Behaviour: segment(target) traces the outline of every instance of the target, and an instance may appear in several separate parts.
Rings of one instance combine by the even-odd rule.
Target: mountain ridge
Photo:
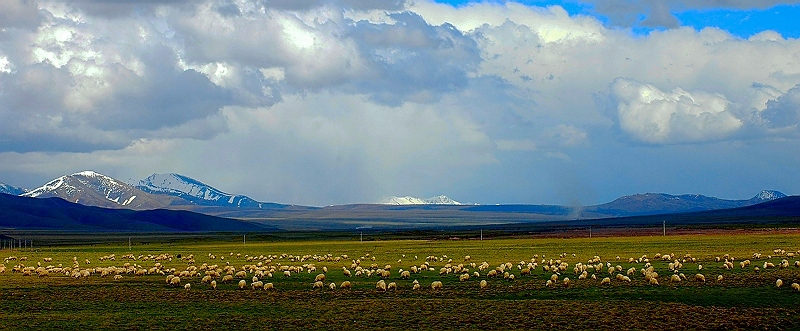
[[[191,202],[198,205],[205,206],[214,206],[261,209],[269,205],[277,205],[279,204],[260,202],[243,195],[236,195],[223,192],[209,185],[189,177],[174,173],[168,173],[166,174],[153,174],[138,182],[135,187],[143,191],[154,194],[162,194],[171,195]]]
[[[13,195],[20,195],[25,193],[29,191],[28,190],[24,188],[18,187],[1,182],[0,183],[0,193],[8,194]]]

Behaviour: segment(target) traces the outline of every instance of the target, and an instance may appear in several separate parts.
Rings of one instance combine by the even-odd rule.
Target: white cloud
[[[743,123],[728,110],[730,103],[724,96],[700,91],[688,92],[678,87],[667,93],[651,84],[646,84],[630,79],[618,78],[610,86],[612,97],[617,103],[617,114],[621,129],[635,138],[644,142],[653,143],[692,142],[723,139],[742,127]]]
[[[797,140],[800,41],[768,30],[743,40],[717,28],[676,28],[635,36],[630,30],[608,27],[593,16],[570,16],[559,6],[539,7],[510,2],[484,2],[455,7],[430,1],[258,1],[236,0],[181,1],[11,1],[0,3],[0,158],[4,160],[0,175],[13,173],[40,179],[89,168],[119,176],[141,177],[153,172],[181,172],[226,189],[265,200],[317,204],[372,201],[381,196],[454,194],[450,189],[460,189],[462,200],[482,202],[482,194],[503,194],[501,187],[514,187],[514,193],[545,196],[546,173],[586,167],[616,169],[615,160],[597,160],[596,154],[612,154],[637,160],[642,150],[659,145],[673,154],[647,156],[665,159],[690,146],[706,156],[715,144]],[[680,2],[644,3],[633,11],[650,10],[650,21],[669,20],[655,12]],[[577,183],[588,175],[562,174]],[[12,20],[2,8],[16,13]]]

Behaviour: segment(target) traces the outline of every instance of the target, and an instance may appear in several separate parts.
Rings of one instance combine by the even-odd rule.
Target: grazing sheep
[[[695,281],[703,282],[703,284],[706,280],[704,275],[699,273],[695,275]]]
[[[352,286],[350,281],[345,281],[341,283],[340,288],[343,289],[351,289]]]
[[[569,278],[565,277],[562,282],[563,286],[568,287],[570,286],[571,282]]]
[[[274,290],[274,284],[272,283],[268,283],[264,284],[264,289],[265,291],[270,290]]]
[[[431,285],[432,290],[439,290],[443,288],[443,285],[441,281],[433,281]]]
[[[231,281],[233,280],[233,276],[231,275],[227,275],[223,276],[223,277],[221,281],[222,283],[226,283]]]
[[[412,289],[413,290],[419,290],[421,288],[420,284],[416,283],[418,284],[413,284]]]
[[[291,276],[291,272],[289,270],[285,270],[283,273],[284,277],[288,278],[289,277]]]
[[[211,280],[211,276],[207,275],[205,276],[201,279],[201,283],[206,284],[204,283],[209,283]]]
[[[323,282],[321,281],[315,281],[312,285],[312,289],[320,289],[324,287],[325,286]]]
[[[212,289],[214,289],[215,290],[217,286],[217,284],[216,280],[212,280],[210,284]]]
[[[600,283],[601,287],[603,285],[610,285],[611,283],[611,279],[608,277],[606,277],[602,279]]]
[[[351,277],[351,273],[350,270],[347,269],[343,267],[343,275],[346,277]]]
[[[116,280],[120,280],[124,277],[123,276],[118,274],[116,275],[115,275],[113,279]]]
[[[387,290],[396,290],[397,288],[397,284],[394,282],[390,282],[387,286]]]
[[[385,281],[383,280],[379,280],[376,284],[376,289],[380,290],[385,292],[387,290]]]
[[[264,283],[260,281],[256,281],[251,284],[252,289],[254,290],[259,289],[263,289]]]
[[[324,282],[326,279],[326,275],[324,274],[318,274],[315,278],[315,282],[317,281]]]
[[[402,279],[406,279],[410,278],[410,272],[408,271],[402,271],[400,275],[401,280]]]
[[[190,283],[186,283],[184,286],[184,289],[187,291],[189,291],[191,287],[191,284]]]
[[[459,277],[459,281],[461,282],[466,281],[470,279],[470,275],[468,274],[463,274]]]
[[[723,281],[723,275],[718,275],[717,278],[717,282],[719,282]]]
[[[487,281],[485,280],[481,280],[480,284],[480,288],[483,289],[485,289],[488,285]]]
[[[792,283],[791,285],[791,289],[795,291],[800,291],[800,284],[796,283]]]
[[[181,282],[181,281],[180,277],[175,276],[170,279],[170,285],[175,286],[179,286]]]
[[[240,289],[244,289],[246,286],[246,281],[244,280],[240,280],[238,283],[238,288]]]
[[[650,285],[654,285],[655,286],[659,285],[659,283],[657,279],[658,278],[650,278],[649,283]]]
[[[672,274],[670,277],[670,281],[673,282],[681,282],[681,277],[677,274]]]
[[[777,279],[775,284],[777,288],[778,288],[782,287],[783,283],[784,282],[780,279]]]
[[[330,290],[335,290],[336,288],[336,284],[332,282],[331,282],[328,287],[329,287]]]

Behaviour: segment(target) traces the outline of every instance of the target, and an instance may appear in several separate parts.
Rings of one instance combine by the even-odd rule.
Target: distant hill
[[[608,203],[595,206],[585,207],[582,211],[597,214],[620,217],[626,216],[649,215],[679,213],[726,209],[748,206],[785,197],[786,195],[777,191],[765,190],[750,199],[744,200],[729,200],[701,195],[672,195],[660,193],[650,193],[625,196]]]
[[[216,231],[233,232],[275,230],[270,227],[245,221],[222,218],[184,211],[162,210],[151,210],[139,211],[124,209],[109,209],[82,205],[66,201],[60,198],[34,198],[0,194],[0,228],[22,229],[94,231],[115,231],[180,232],[212,232]]]

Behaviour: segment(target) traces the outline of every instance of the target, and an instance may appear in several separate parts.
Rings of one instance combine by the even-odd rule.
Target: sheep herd
[[[757,252],[744,258],[726,254],[698,259],[690,254],[644,254],[627,258],[594,256],[582,258],[574,254],[562,253],[553,257],[534,253],[526,260],[489,263],[467,254],[453,259],[447,255],[401,254],[378,257],[367,253],[352,257],[347,254],[245,254],[236,252],[193,254],[108,254],[97,256],[49,256],[41,251],[3,257],[0,267],[0,277],[17,274],[46,281],[55,278],[76,281],[95,278],[118,282],[155,279],[162,276],[161,286],[189,291],[208,290],[232,290],[271,291],[282,290],[344,291],[357,290],[384,293],[406,290],[439,292],[449,287],[482,291],[492,288],[492,284],[502,284],[506,287],[523,284],[547,288],[638,286],[666,286],[723,284],[737,275],[754,273],[771,280],[769,285],[781,290],[786,282],[791,291],[800,293],[800,251],[792,252],[778,248],[767,254]],[[796,270],[771,276],[773,270]]]

